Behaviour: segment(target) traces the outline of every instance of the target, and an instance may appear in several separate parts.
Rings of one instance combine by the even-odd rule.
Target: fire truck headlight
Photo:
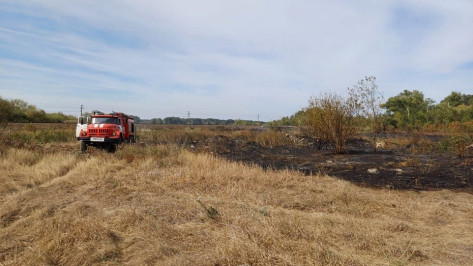
[[[87,133],[83,131],[82,134],[82,136],[86,136],[87,134]]]
[[[113,132],[112,135],[115,136],[118,134],[115,132]]]

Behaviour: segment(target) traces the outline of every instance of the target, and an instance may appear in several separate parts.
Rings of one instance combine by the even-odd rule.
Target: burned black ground
[[[250,164],[258,165],[266,169],[291,169],[301,171],[308,175],[315,174],[325,174],[352,182],[362,186],[380,188],[420,190],[445,189],[463,190],[471,192],[473,187],[473,156],[467,153],[461,159],[453,153],[430,148],[424,144],[393,145],[388,148],[384,148],[374,151],[369,142],[363,139],[352,140],[349,144],[349,151],[345,154],[334,154],[330,148],[318,150],[314,146],[309,144],[265,147],[255,142],[247,142],[241,139],[221,135],[192,143],[188,147],[193,150],[209,152],[233,161],[238,161]],[[432,145],[440,138],[433,136],[430,141],[434,141]]]

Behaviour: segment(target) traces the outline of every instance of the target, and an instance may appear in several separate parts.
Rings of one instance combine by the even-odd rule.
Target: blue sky
[[[77,0],[73,1],[8,0],[0,2],[0,96],[7,99],[19,98],[50,112],[60,111],[77,116],[81,103],[87,110],[120,111],[146,118],[173,116],[186,117],[189,110],[192,117],[231,119],[249,119],[274,120],[292,114],[306,106],[310,97],[328,91],[345,94],[347,88],[366,76],[376,76],[379,89],[386,99],[405,90],[419,90],[438,102],[453,90],[473,95],[473,0],[367,1],[267,0],[213,1],[173,0],[144,1],[138,0]]]

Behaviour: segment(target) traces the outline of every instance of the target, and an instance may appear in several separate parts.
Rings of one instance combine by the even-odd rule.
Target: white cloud
[[[3,11],[11,15],[0,27],[0,48],[6,52],[0,55],[0,65],[6,70],[1,76],[3,97],[20,97],[38,105],[66,96],[69,102],[87,101],[97,109],[122,107],[143,117],[160,117],[183,114],[188,110],[197,115],[225,118],[242,118],[255,119],[257,113],[264,119],[275,119],[295,112],[306,104],[309,97],[325,90],[333,90],[341,93],[366,75],[377,75],[380,89],[389,97],[407,89],[420,89],[429,97],[440,99],[454,89],[472,93],[473,69],[460,69],[462,65],[473,61],[472,3],[468,0],[451,2],[439,1],[368,1],[209,1],[136,1],[127,0],[105,1],[48,1],[31,0],[27,1],[7,1]],[[92,95],[71,97],[71,89],[63,89],[72,87],[75,92],[85,91]],[[94,94],[93,90],[109,92],[110,97]],[[412,18],[402,18],[403,12],[408,13]],[[404,23],[402,27],[393,22]],[[122,95],[123,101],[116,103]],[[431,24],[421,25],[425,21]]]

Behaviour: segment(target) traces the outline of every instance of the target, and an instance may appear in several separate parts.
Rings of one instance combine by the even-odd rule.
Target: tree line
[[[417,90],[405,90],[395,96],[389,98],[384,102],[379,102],[379,119],[381,123],[382,130],[398,130],[405,131],[426,129],[427,130],[447,130],[452,123],[455,124],[473,123],[473,95],[465,94],[454,91],[437,104],[431,99],[425,97],[423,93]],[[303,124],[304,117],[313,110],[309,103],[309,107],[303,109],[290,116],[284,117],[279,120],[268,122],[268,125],[275,126],[298,126]],[[376,108],[376,104],[371,106]]]
[[[343,153],[347,151],[348,140],[355,137],[362,132],[371,133],[373,150],[377,148],[377,135],[382,132],[402,131],[406,132],[423,130],[424,131],[444,131],[450,134],[455,134],[454,138],[461,141],[463,147],[469,142],[473,133],[473,95],[464,94],[454,91],[437,104],[430,98],[426,98],[422,92],[415,90],[411,91],[405,90],[399,94],[385,101],[376,84],[376,77],[371,76],[363,79],[353,86],[348,88],[347,95],[340,95],[330,92],[323,93],[310,99],[308,106],[290,117],[284,117],[280,120],[269,122],[269,126],[300,126],[304,133],[317,139],[318,149],[327,144],[332,146],[336,153]]]
[[[77,119],[75,117],[70,115],[66,115],[60,112],[52,113],[48,113],[41,109],[24,101],[19,99],[15,99],[11,100],[3,99],[0,95],[0,123],[61,123],[67,121],[74,121]]]
[[[76,121],[76,117],[71,115],[66,115],[60,112],[48,113],[43,110],[20,99],[13,99],[11,100],[5,99],[0,96],[0,123],[60,123],[68,121]],[[170,117],[162,118],[142,119],[138,116],[134,116],[136,123],[149,124],[189,125],[262,125],[264,122],[250,120],[236,119],[226,119],[226,120],[211,118],[201,119],[203,118],[190,118]],[[83,116],[89,116],[92,114],[86,111]]]
[[[191,118],[169,117],[163,118],[141,119],[135,116],[135,120],[137,123],[148,124],[158,124],[181,125],[260,125],[264,124],[264,122],[249,120],[235,119],[228,119],[224,120],[220,119],[210,118],[202,119],[204,118]]]

